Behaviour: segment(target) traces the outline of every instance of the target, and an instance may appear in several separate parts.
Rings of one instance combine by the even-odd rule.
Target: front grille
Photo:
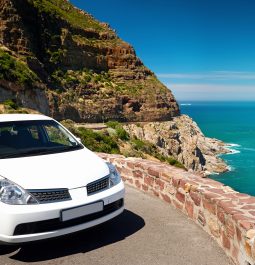
[[[47,190],[29,190],[30,194],[31,194],[37,199],[39,203],[48,203],[59,202],[64,201],[71,200],[71,197],[69,193],[68,189],[49,189]]]
[[[87,193],[88,195],[92,195],[93,194],[104,190],[109,188],[109,177],[105,177],[103,178],[98,180],[90,183],[87,186]]]
[[[60,218],[53,219],[42,221],[28,223],[20,224],[15,228],[14,234],[15,236],[20,235],[48,232],[52,231],[66,228],[86,223],[87,222],[98,219],[114,212],[121,208],[124,204],[124,201],[125,200],[121,199],[119,200],[107,205],[105,205],[103,211],[74,219],[64,222],[61,221]]]

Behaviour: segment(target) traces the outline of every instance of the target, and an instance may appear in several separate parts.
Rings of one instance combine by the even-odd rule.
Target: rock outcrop
[[[4,99],[1,95],[8,94],[20,104],[25,107],[33,107],[58,119],[71,119],[77,122],[85,121],[92,122],[99,122],[107,120],[134,121],[155,121],[168,120],[172,117],[179,115],[179,107],[172,94],[140,60],[136,55],[132,46],[122,41],[106,23],[100,23],[87,13],[74,7],[67,0],[0,0],[0,81],[0,102]],[[43,103],[43,109],[38,103],[45,94],[47,98],[47,104]],[[28,89],[33,96],[28,100],[21,100],[21,94],[25,99]],[[9,68],[12,61],[13,69]]]
[[[131,135],[139,139],[148,141],[156,145],[164,156],[172,156],[183,164],[184,164],[187,169],[198,172],[203,172],[203,174],[208,175],[212,173],[219,173],[227,171],[228,168],[224,161],[216,155],[230,152],[224,147],[224,143],[218,140],[205,137],[195,122],[189,117],[185,115],[183,115],[174,118],[170,121],[161,122],[137,123],[128,124],[124,126],[125,130]]]

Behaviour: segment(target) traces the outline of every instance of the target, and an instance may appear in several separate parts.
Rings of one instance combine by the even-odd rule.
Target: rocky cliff
[[[124,126],[125,130],[133,137],[143,140],[145,140],[155,145],[164,156],[169,156],[173,157],[183,164],[187,169],[198,172],[203,172],[204,175],[208,175],[212,173],[221,173],[227,171],[228,168],[224,161],[217,156],[220,154],[229,152],[229,150],[225,148],[225,144],[218,140],[205,137],[195,122],[189,117],[185,115],[181,115],[172,119],[171,121],[142,123],[136,124],[128,124]]]
[[[172,94],[140,60],[136,55],[132,46],[121,40],[107,24],[98,22],[89,14],[74,7],[66,0],[0,0],[0,101],[12,98],[24,107],[33,108],[59,119],[71,119],[77,122],[85,121],[98,122],[107,120],[132,121],[157,121],[168,120],[172,117],[179,115],[179,108]]]

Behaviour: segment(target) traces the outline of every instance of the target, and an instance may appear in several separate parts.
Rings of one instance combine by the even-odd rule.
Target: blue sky
[[[178,100],[188,101],[193,100],[255,100],[255,0],[249,0],[124,0],[120,1],[114,0],[71,0],[71,2],[80,8],[86,10],[99,20],[110,24],[121,38],[133,45],[138,55],[142,60],[159,78],[165,84],[172,90]]]

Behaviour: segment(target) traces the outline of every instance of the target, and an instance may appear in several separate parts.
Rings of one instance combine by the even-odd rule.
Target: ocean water
[[[219,139],[232,145],[231,148],[234,152],[233,154],[222,155],[221,157],[225,160],[232,171],[218,175],[216,175],[210,177],[229,186],[240,192],[247,193],[251,195],[255,195],[255,102],[180,102],[181,111],[183,114],[187,114],[197,122],[203,132],[206,136]]]

